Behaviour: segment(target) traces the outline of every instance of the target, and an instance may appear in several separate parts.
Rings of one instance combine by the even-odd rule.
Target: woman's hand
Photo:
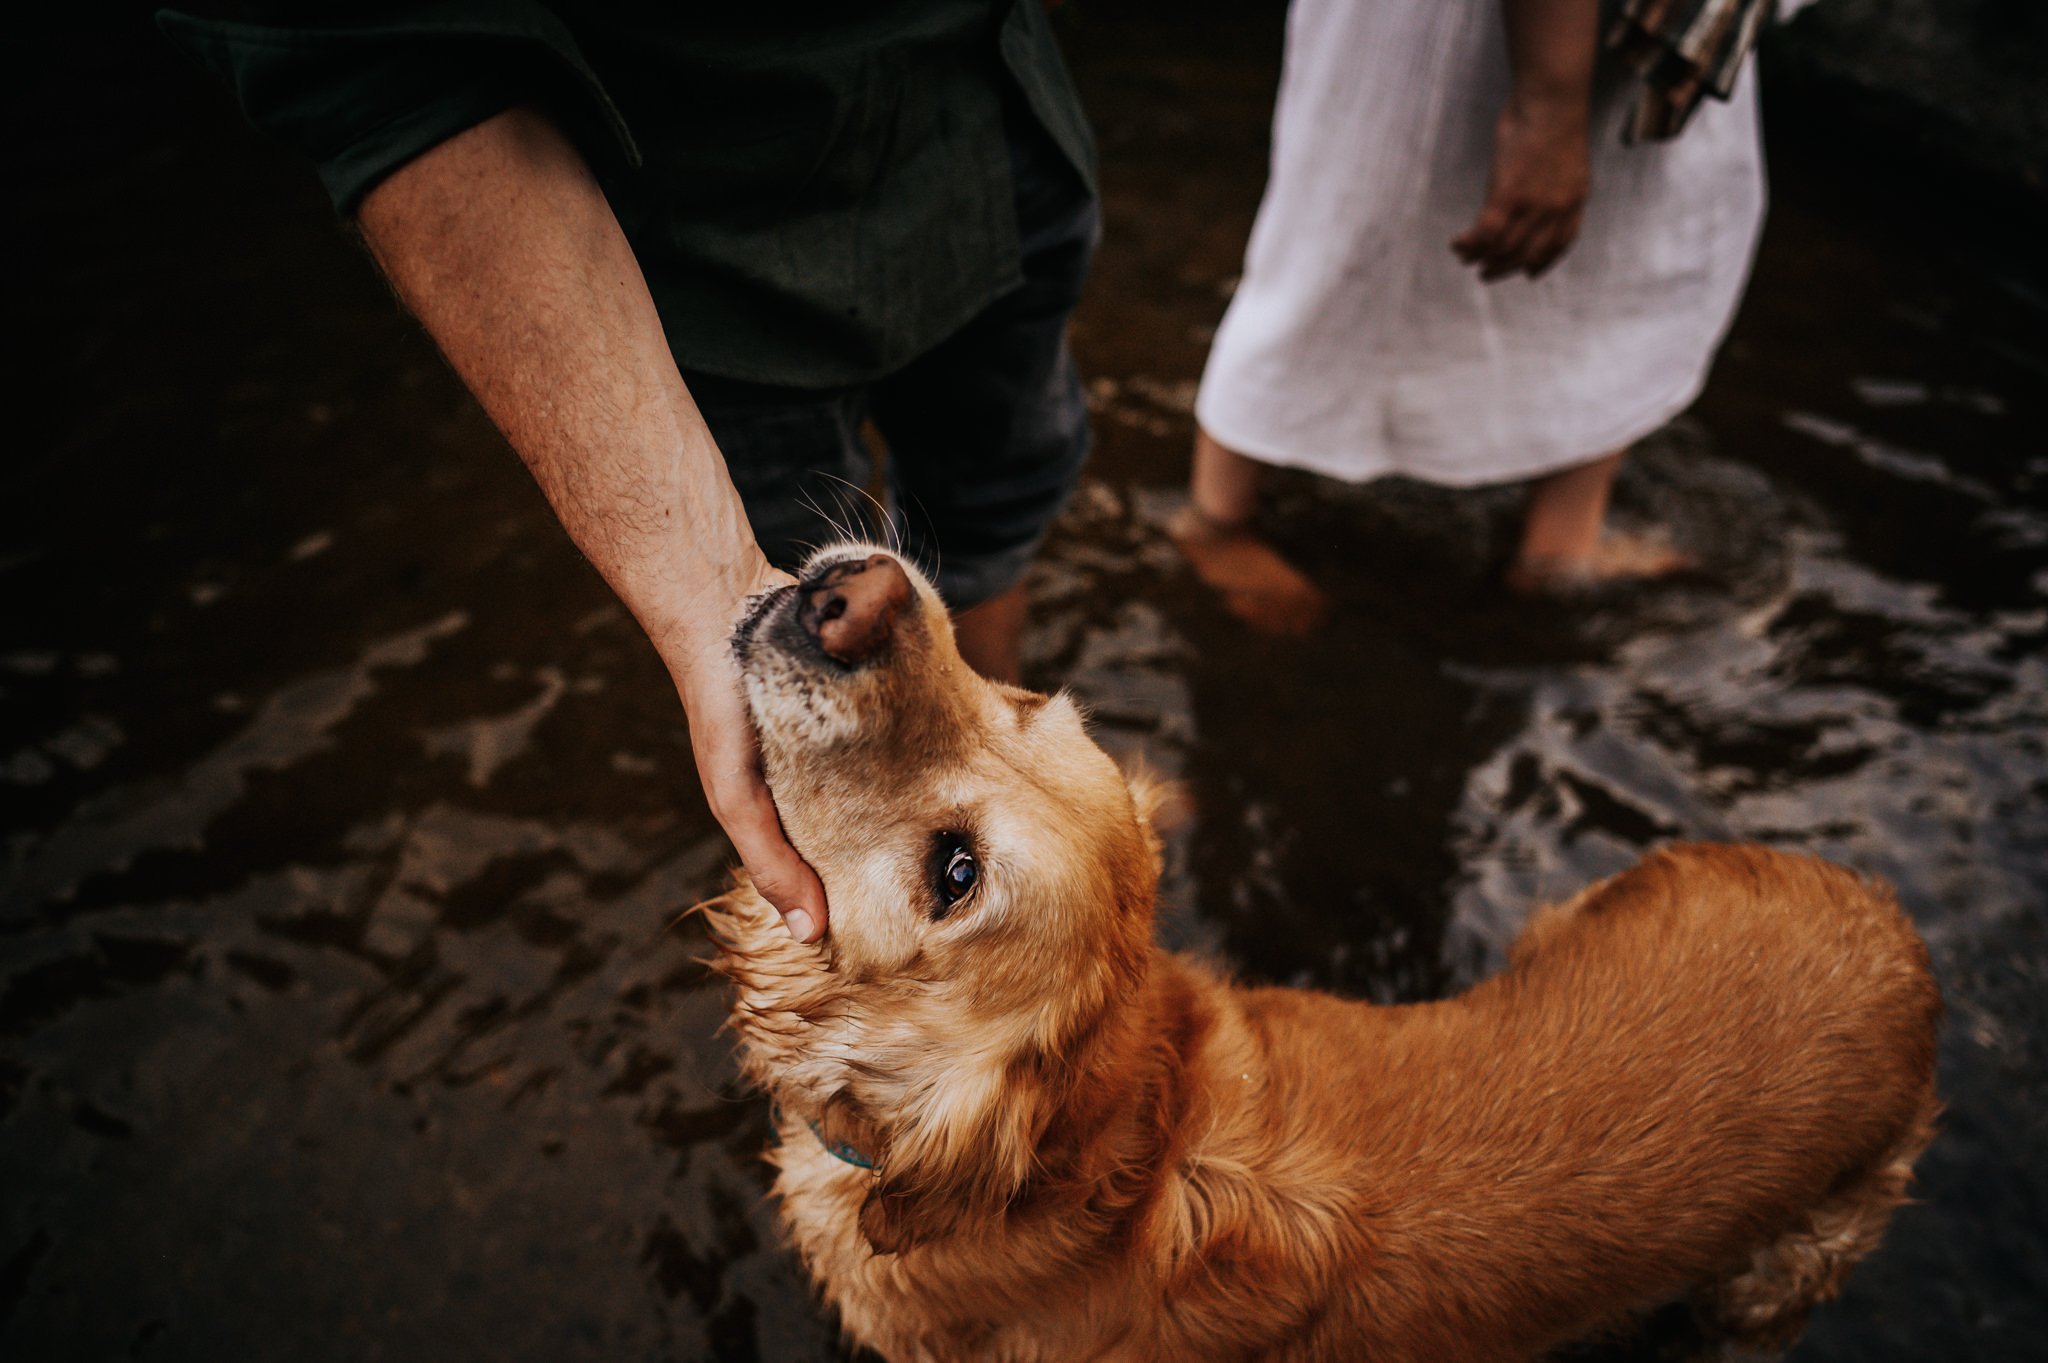
[[[1588,150],[1590,94],[1598,40],[1598,0],[1501,0],[1512,80],[1510,97],[1497,123],[1487,200],[1474,224],[1451,243],[1460,260],[1479,268],[1482,280],[1491,282],[1519,273],[1535,278],[1551,267],[1577,237],[1589,188]]]
[[[1581,95],[1568,94],[1555,98],[1527,98],[1517,91],[1497,121],[1487,200],[1474,224],[1450,244],[1460,260],[1479,269],[1482,280],[1490,283],[1517,273],[1538,278],[1560,258],[1578,236],[1589,189],[1587,100]]]

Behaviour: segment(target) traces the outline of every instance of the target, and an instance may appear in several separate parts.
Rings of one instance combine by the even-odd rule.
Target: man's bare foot
[[[1191,503],[1174,513],[1166,530],[1202,581],[1218,591],[1227,611],[1257,630],[1280,637],[1304,637],[1313,630],[1327,614],[1327,597],[1304,575],[1242,523],[1232,524],[1212,520]]]
[[[965,662],[983,676],[1013,685],[1022,685],[1022,637],[1027,614],[1028,600],[1023,582],[1019,583],[990,599],[960,612],[954,617],[956,644]]]
[[[1581,555],[1523,555],[1512,564],[1505,576],[1505,585],[1519,596],[1569,597],[1606,585],[1661,577],[1698,566],[1695,560],[1659,536],[1610,533],[1602,535],[1590,553]]]

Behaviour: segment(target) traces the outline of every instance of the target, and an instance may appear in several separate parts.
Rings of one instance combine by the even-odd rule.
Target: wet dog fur
[[[1751,1349],[1782,1347],[1881,1235],[1932,1132],[1938,996],[1922,944],[1884,887],[1821,860],[1748,846],[1676,845],[1532,918],[1503,973],[1443,1002],[1384,1008],[1304,989],[1250,988],[1152,943],[1158,786],[1123,773],[1088,737],[1075,703],[981,680],[959,660],[944,608],[923,578],[890,562],[873,571],[908,583],[849,664],[821,651],[804,620],[819,598],[790,589],[757,603],[735,637],[768,780],[789,835],[828,887],[832,928],[821,944],[798,944],[745,882],[704,908],[729,980],[744,1071],[777,1102],[776,1192],[791,1240],[852,1339],[890,1360],[1356,1360],[1425,1363],[1528,1359],[1687,1301],[1709,1336]],[[815,558],[805,580],[879,561],[874,546],[847,546]],[[961,848],[974,859],[975,884],[955,902],[952,891]],[[833,1155],[827,1142],[859,1152],[872,1171]]]

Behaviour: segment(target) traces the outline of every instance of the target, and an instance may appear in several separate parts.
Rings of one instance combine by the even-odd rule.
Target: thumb
[[[779,912],[793,937],[808,944],[823,937],[828,923],[825,891],[816,873],[789,844],[763,788],[761,793],[767,810],[753,810],[726,823],[727,832],[758,893]]]
[[[824,937],[828,919],[823,888],[815,872],[791,851],[780,857],[741,857],[757,890],[782,916],[785,926],[796,940],[807,944]]]

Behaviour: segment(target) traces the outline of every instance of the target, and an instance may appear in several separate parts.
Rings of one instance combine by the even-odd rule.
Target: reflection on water
[[[831,1359],[838,1348],[763,1204],[765,1112],[737,1087],[699,932],[680,911],[720,884],[728,853],[699,802],[672,692],[628,619],[568,548],[519,472],[329,227],[298,171],[249,142],[143,49],[59,55],[138,103],[134,118],[41,130],[40,282],[22,300],[41,403],[0,507],[0,894],[0,1356]],[[1193,379],[1234,271],[1259,186],[1276,30],[1256,13],[1162,28],[1091,11],[1076,56],[1103,134],[1109,238],[1075,341],[1089,370],[1101,451],[1036,577],[1031,680],[1077,693],[1106,746],[1182,781],[1187,813],[1173,836],[1161,933],[1260,977],[1392,1000],[1440,994],[1490,969],[1528,911],[1672,837],[1743,837],[1816,850],[1890,878],[1930,939],[1951,1008],[1942,1061],[1951,1114],[1898,1231],[1796,1353],[1814,1361],[2024,1357],[2048,1328],[2048,1056],[2048,600],[2040,297],[1967,257],[1967,223],[1884,237],[1789,146],[1757,288],[1704,403],[1630,464],[1620,514],[1666,525],[1702,565],[1690,579],[1574,612],[1516,606],[1492,589],[1516,494],[1279,481],[1271,526],[1334,594],[1331,625],[1300,642],[1247,637],[1182,572],[1161,530],[1184,467]],[[98,207],[113,196],[172,205],[147,242]]]

